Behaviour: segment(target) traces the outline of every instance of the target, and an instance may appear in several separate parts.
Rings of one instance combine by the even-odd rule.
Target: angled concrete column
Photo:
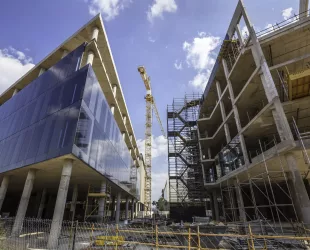
[[[217,190],[213,190],[212,195],[213,205],[215,214],[214,215],[214,219],[217,221],[219,221],[219,209],[218,202],[217,198],[218,198],[217,194]]]
[[[134,218],[134,198],[132,198],[131,203],[131,220],[135,219]]]
[[[41,195],[40,203],[37,215],[37,218],[42,218],[43,211],[45,206],[46,196],[47,191],[46,188],[44,188]]]
[[[92,35],[91,40],[95,39],[93,40],[97,41],[98,37],[99,31],[98,27],[94,27],[92,31]]]
[[[52,222],[52,223],[47,245],[48,249],[57,249],[58,245],[58,239],[60,234],[63,218],[65,206],[67,198],[68,189],[72,171],[73,161],[74,160],[69,159],[65,159],[64,161],[59,187],[56,200]]]
[[[76,206],[78,195],[78,186],[79,185],[75,184],[73,190],[72,199],[70,209],[72,220],[74,220],[75,214]]]
[[[98,210],[98,215],[100,218],[101,222],[103,222],[104,215],[105,211],[104,208],[105,210],[105,197],[100,197],[98,203],[99,203]],[[106,193],[106,182],[105,180],[101,182],[100,193]]]
[[[92,65],[93,63],[94,57],[94,53],[92,51],[88,51],[87,59],[86,64],[87,65],[88,64]]]
[[[219,100],[219,101],[221,112],[223,122],[225,121],[226,117],[226,113],[223,101],[220,99],[222,94],[221,91],[220,84],[217,80],[216,82],[217,92]],[[226,140],[227,144],[228,143],[232,140],[231,139],[229,128],[227,123],[224,124],[224,128]]]
[[[310,226],[310,202],[308,194],[301,175],[298,168],[297,163],[297,161],[294,155],[295,154],[290,153],[285,155],[288,167],[290,171],[288,174],[289,180],[291,184],[291,192],[294,199],[293,198],[295,208],[298,214],[300,220],[309,228]]]
[[[235,104],[235,97],[233,91],[231,82],[228,76],[229,74],[226,61],[224,60],[226,59],[222,59],[222,63],[228,87],[230,98],[232,103],[233,113],[234,111],[234,116],[238,132],[239,132],[239,134],[242,129],[239,115],[237,107]],[[249,159],[247,150],[243,134],[240,134],[239,138],[240,140],[241,148],[243,155],[245,163],[245,165],[248,165],[249,163]]]
[[[130,218],[128,217],[129,211],[129,199],[130,198],[126,197],[125,212],[125,220],[128,220]]]
[[[122,133],[123,140],[125,140],[126,134],[127,133],[123,132]]]
[[[244,44],[243,36],[242,35],[239,24],[237,24],[236,27],[236,32],[241,46],[245,45]]]
[[[121,194],[119,191],[117,194],[116,212],[115,219],[116,224],[118,224],[120,220],[120,208],[121,198]]]
[[[24,219],[27,209],[29,201],[33,187],[33,185],[35,178],[36,170],[31,168],[28,172],[27,177],[21,198],[18,209],[15,219],[12,231],[12,236],[18,236],[20,233]]]
[[[0,213],[2,208],[2,207],[4,200],[6,196],[7,191],[10,179],[10,177],[11,176],[7,175],[5,176],[4,176],[1,183],[0,192]]]
[[[292,133],[281,103],[279,97],[277,90],[268,65],[260,44],[257,37],[254,29],[247,15],[245,9],[243,14],[244,20],[248,28],[253,46],[251,46],[251,51],[257,68],[259,66],[261,70],[259,75],[266,95],[267,99],[269,103],[274,102],[274,109],[272,112],[275,123],[280,137],[282,141],[289,140],[293,141]]]

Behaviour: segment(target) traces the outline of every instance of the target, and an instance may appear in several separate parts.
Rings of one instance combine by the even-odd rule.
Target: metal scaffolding
[[[243,223],[250,222],[257,222],[257,226],[261,234],[272,233],[284,233],[286,223],[296,222],[298,219],[291,194],[289,181],[286,172],[286,168],[278,151],[276,138],[275,137],[266,145],[259,140],[259,146],[257,154],[261,159],[259,166],[259,170],[253,171],[247,169],[241,181],[237,175],[221,184],[221,190],[222,202],[225,220],[228,222],[239,222]],[[267,147],[270,150],[274,150],[276,155],[273,164],[277,166],[276,168],[269,166],[265,156]]]
[[[204,192],[203,179],[198,142],[197,127],[197,122],[201,95],[187,95],[183,98],[174,98],[172,105],[168,105],[167,112],[168,149],[169,190],[170,211],[172,218],[174,209],[177,208],[180,213],[183,207],[183,212],[186,211],[187,216],[191,216],[189,211],[184,209],[191,207],[201,207],[204,212]],[[196,209],[196,215],[198,213]]]

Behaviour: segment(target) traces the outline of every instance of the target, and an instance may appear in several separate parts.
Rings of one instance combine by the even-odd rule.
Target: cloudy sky
[[[141,149],[144,150],[143,142],[144,136],[145,108],[144,98],[145,92],[144,85],[137,71],[137,65],[144,65],[152,81],[152,88],[164,127],[166,123],[166,108],[172,101],[173,97],[183,97],[185,93],[202,93],[207,81],[221,42],[226,32],[238,0],[219,0],[215,1],[207,0],[57,0],[49,1],[31,0],[25,1],[11,0],[2,2],[0,12],[0,93],[42,59],[95,15],[100,12],[103,18],[114,58],[137,139]],[[244,0],[250,19],[258,31],[289,18],[293,13],[298,14],[298,0],[264,0],[258,1]],[[153,141],[153,200],[158,199],[167,177],[167,146],[156,120],[154,120]]]

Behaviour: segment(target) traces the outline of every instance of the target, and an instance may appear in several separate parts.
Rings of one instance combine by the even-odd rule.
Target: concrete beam
[[[27,209],[29,201],[33,187],[34,182],[36,173],[36,169],[30,169],[28,172],[22,195],[19,205],[17,213],[15,219],[12,231],[12,236],[18,237],[17,236],[19,235],[22,228],[23,223],[24,219]]]
[[[52,223],[47,245],[48,249],[57,249],[59,235],[60,235],[63,219],[64,211],[66,203],[68,190],[72,171],[73,164],[73,160],[71,159],[66,159],[63,165],[61,177],[55,205]]]

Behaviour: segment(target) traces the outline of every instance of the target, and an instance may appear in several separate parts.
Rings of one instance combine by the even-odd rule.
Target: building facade
[[[255,31],[242,1],[239,0],[203,96],[198,119],[200,157],[204,179],[204,186],[211,201],[213,218],[217,220],[235,221],[244,222],[259,220],[271,221],[273,225],[280,225],[284,222],[297,221],[310,224],[309,177],[309,142],[308,137],[309,125],[310,98],[309,94],[310,84],[309,77],[310,73],[308,65],[310,56],[308,1],[300,1],[300,14],[259,32]],[[245,36],[240,32],[243,25],[248,31]]]
[[[15,217],[12,235],[20,235],[24,217],[48,218],[52,219],[51,232],[47,247],[52,248],[56,245],[63,219],[95,220],[104,221],[111,219],[117,223],[122,219],[126,220],[134,217],[143,203],[143,183],[144,169],[143,160],[138,150],[134,133],[101,17],[99,14],[78,31],[21,78],[0,96],[0,174],[2,181],[0,191],[0,210],[2,215]]]

